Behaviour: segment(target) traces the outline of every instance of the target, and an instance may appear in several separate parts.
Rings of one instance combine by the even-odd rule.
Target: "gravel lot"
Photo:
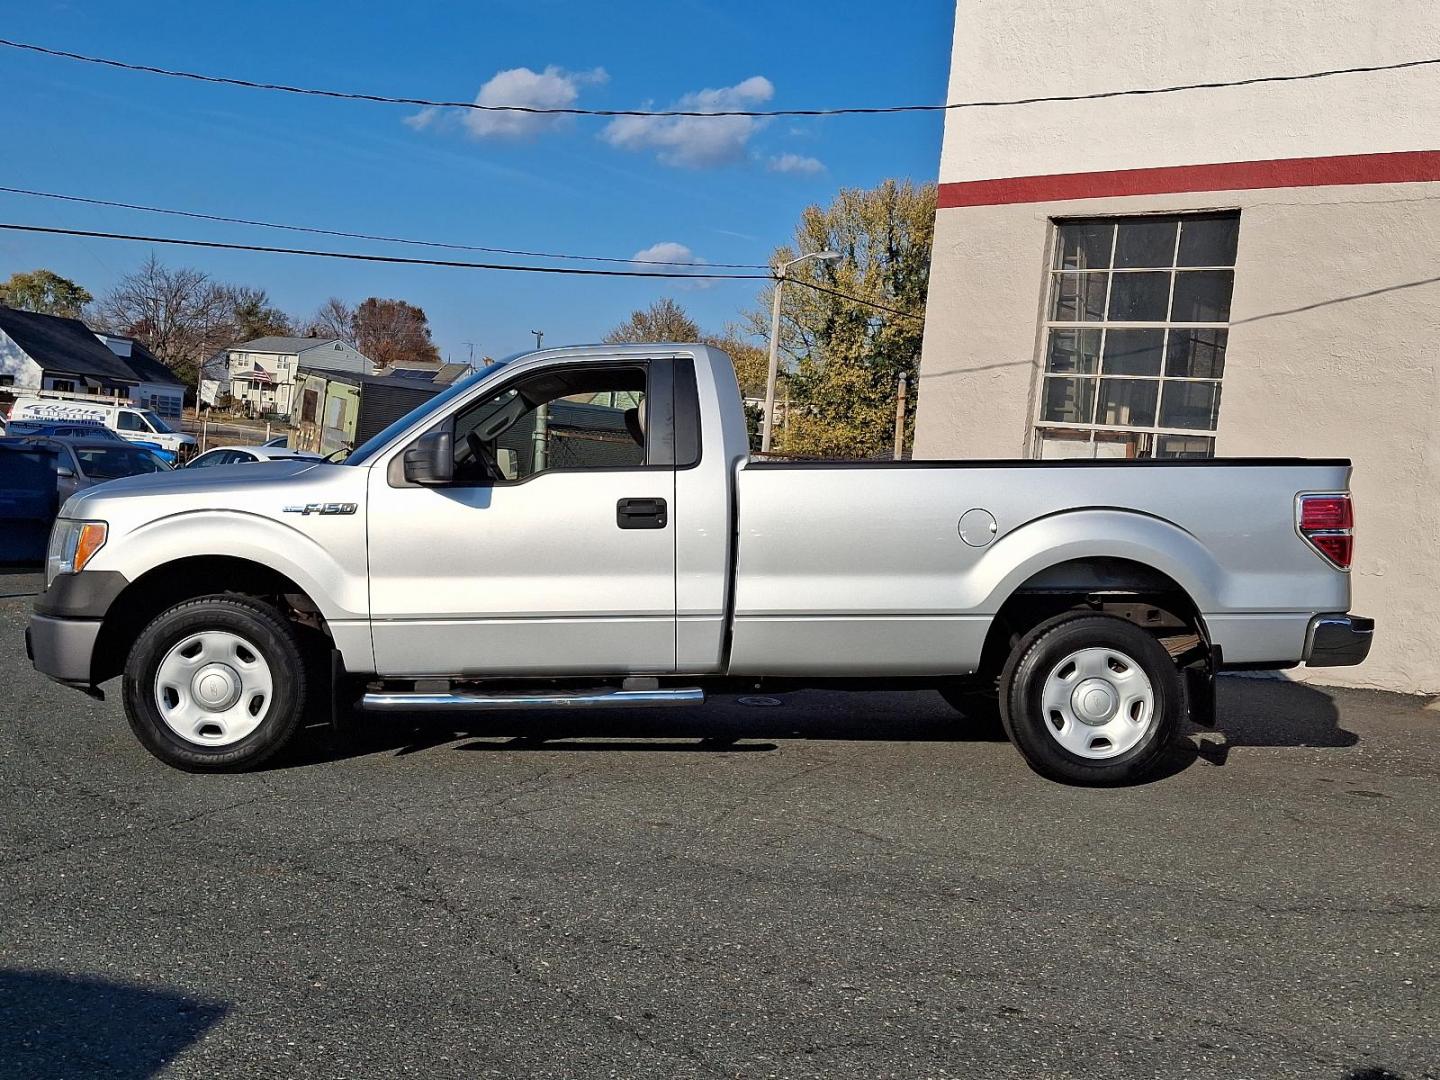
[[[26,663],[20,636],[38,580],[32,575],[0,576],[0,1076],[9,1077],[952,1077],[1440,1077],[1440,926],[1437,922],[1440,715],[1407,698],[1250,679],[1223,681],[1220,731],[1191,734],[1156,781],[1121,791],[1070,790],[1033,776],[1007,744],[976,736],[934,695],[797,693],[776,707],[738,705],[585,718],[525,715],[374,728],[341,741],[316,732],[283,767],[245,776],[197,777],[168,770],[138,748],[114,699],[100,703],[41,679]]]

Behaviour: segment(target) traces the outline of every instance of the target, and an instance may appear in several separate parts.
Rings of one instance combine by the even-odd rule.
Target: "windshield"
[[[127,446],[105,447],[75,447],[74,451],[86,476],[97,479],[111,479],[146,473],[169,471],[169,466],[149,452]]]
[[[155,432],[162,433],[173,434],[173,430],[155,412],[148,410],[142,410],[141,415]]]
[[[500,361],[487,366],[466,377],[395,421],[356,448],[344,459],[344,463],[350,465],[361,465],[402,431],[445,408],[447,404],[504,366],[509,361]]]

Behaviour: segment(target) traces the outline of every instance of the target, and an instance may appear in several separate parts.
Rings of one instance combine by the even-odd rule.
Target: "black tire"
[[[1131,623],[1115,616],[1091,614],[1067,614],[1040,624],[1017,643],[1006,664],[1000,680],[1003,722],[1007,733],[1033,770],[1050,779],[1076,785],[1103,786],[1135,783],[1150,772],[1173,742],[1184,707],[1182,683],[1174,662],[1155,637]],[[1089,648],[1112,648],[1135,662],[1148,678],[1154,695],[1149,722],[1138,742],[1121,754],[1097,760],[1069,752],[1051,732],[1041,704],[1047,679],[1068,656]]]
[[[166,764],[189,772],[229,772],[253,768],[275,755],[290,741],[307,712],[313,686],[319,685],[295,627],[274,607],[255,599],[231,594],[207,596],[184,602],[161,613],[147,625],[131,648],[122,682],[124,708],[132,730],[145,748]],[[269,667],[273,687],[264,717],[253,731],[229,745],[207,746],[182,737],[165,722],[155,697],[156,677],[163,659],[185,637],[204,631],[223,631],[235,634],[254,647]]]

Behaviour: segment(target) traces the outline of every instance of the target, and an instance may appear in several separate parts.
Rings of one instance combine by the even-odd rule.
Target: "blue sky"
[[[273,221],[471,244],[625,257],[650,249],[673,259],[682,247],[709,262],[765,262],[809,203],[826,202],[841,186],[869,186],[891,176],[930,180],[937,172],[941,123],[937,115],[774,120],[764,123],[612,124],[600,119],[527,123],[508,114],[426,113],[414,108],[333,101],[193,83],[0,50],[0,184]],[[83,53],[257,80],[430,98],[646,109],[706,99],[755,109],[938,101],[944,98],[953,13],[949,0],[878,4],[845,0],[628,2],[521,0],[442,4],[149,2],[138,4],[0,0],[5,36]],[[224,281],[263,286],[285,310],[306,315],[332,294],[355,302],[369,295],[401,297],[426,308],[442,353],[501,356],[531,345],[530,329],[544,329],[547,345],[595,340],[634,309],[669,294],[713,330],[753,303],[758,284],[604,280],[430,268],[388,267],[272,255],[156,248],[163,262],[196,266]],[[429,252],[38,200],[0,192],[0,221],[230,241],[424,255]],[[147,244],[0,233],[0,277],[44,265],[99,293],[146,257]]]

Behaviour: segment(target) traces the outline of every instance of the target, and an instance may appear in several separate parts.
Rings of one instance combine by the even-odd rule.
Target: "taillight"
[[[1348,493],[1300,495],[1297,505],[1297,530],[1304,539],[1337,568],[1349,569],[1353,555],[1353,532],[1354,522],[1351,498]]]

